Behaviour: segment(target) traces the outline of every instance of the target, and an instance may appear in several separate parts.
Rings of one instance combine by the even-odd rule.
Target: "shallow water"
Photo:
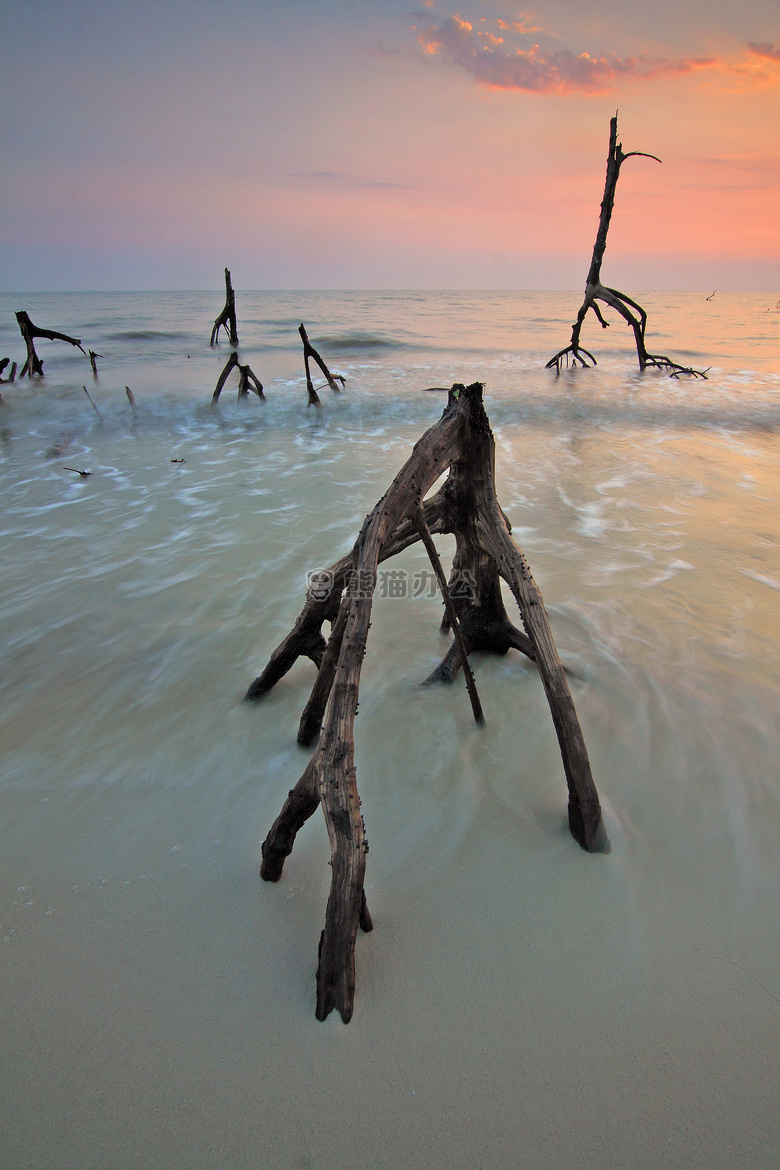
[[[780,316],[771,297],[644,294],[650,348],[710,370],[707,382],[638,374],[622,327],[585,338],[600,365],[554,378],[543,362],[568,340],[577,294],[241,293],[237,297],[242,354],[266,386],[267,402],[236,403],[229,385],[216,411],[208,401],[228,350],[207,345],[220,294],[48,294],[0,297],[0,356],[22,357],[12,310],[26,308],[36,323],[74,334],[102,355],[96,381],[82,355],[61,343],[39,343],[46,378],[2,387],[0,899],[6,1166],[544,1166],[773,1166],[777,1164],[778,1004],[780,541]],[[316,950],[330,875],[321,816],[306,825],[278,887],[258,881],[259,844],[308,757],[294,742],[314,667],[301,662],[259,707],[244,706],[241,695],[299,613],[308,572],[342,555],[423,430],[439,417],[444,398],[423,388],[482,379],[496,439],[499,496],[542,589],[562,658],[577,675],[573,688],[614,848],[608,858],[583,855],[565,831],[565,783],[539,677],[520,655],[475,662],[487,727],[475,729],[464,689],[417,688],[445,651],[436,597],[377,598],[363,681],[355,750],[370,845],[367,890],[376,930],[358,939],[356,1013],[350,1026],[313,1020]],[[297,329],[300,320],[348,388],[307,412]],[[415,548],[397,559],[411,590],[428,565]]]

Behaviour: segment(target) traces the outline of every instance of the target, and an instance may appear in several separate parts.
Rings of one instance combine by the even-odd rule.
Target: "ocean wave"
[[[392,339],[363,332],[356,332],[348,334],[322,336],[315,339],[316,343],[332,350],[378,349],[400,349],[409,348],[408,343],[396,339]]]
[[[142,329],[140,330],[128,330],[105,334],[105,340],[118,341],[138,340],[142,341],[151,340],[173,340],[182,342],[198,335],[183,332]]]

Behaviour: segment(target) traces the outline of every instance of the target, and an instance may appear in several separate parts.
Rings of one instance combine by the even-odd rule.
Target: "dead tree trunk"
[[[452,387],[442,419],[422,436],[403,468],[365,522],[351,552],[312,578],[303,609],[292,631],[274,651],[263,673],[250,685],[246,699],[259,700],[303,654],[317,663],[319,673],[299,727],[299,743],[311,743],[322,729],[315,752],[262,845],[262,879],[278,881],[299,829],[320,805],[324,811],[331,847],[332,883],[320,947],[317,977],[317,1019],[324,1019],[335,1006],[346,1023],[352,1016],[355,981],[355,941],[358,928],[371,926],[363,891],[367,847],[354,766],[354,719],[357,712],[360,674],[367,643],[378,564],[422,538],[428,544],[432,533],[455,533],[457,548],[447,591],[450,621],[458,630],[458,665],[466,665],[463,656],[475,648],[504,653],[513,645],[530,656],[538,666],[558,737],[569,794],[569,825],[573,836],[587,852],[608,851],[609,846],[586,749],[564,671],[555,648],[542,598],[495,494],[494,439],[482,402],[482,384]],[[526,634],[511,626],[501,599],[499,577],[507,582],[518,604]],[[449,468],[448,480],[433,497],[424,499],[432,484]],[[325,619],[332,625],[327,643],[321,632]],[[449,675],[454,675],[454,655],[450,655]]]
[[[34,346],[34,339],[41,338],[52,340],[62,340],[79,349],[86,356],[85,352],[79,340],[59,332],[42,328],[35,326],[25,311],[15,313],[27,350],[27,357],[20,373],[20,378],[26,375],[30,378],[34,375],[43,376],[43,361],[37,356]]]
[[[559,373],[563,364],[597,365],[596,358],[580,344],[581,330],[588,310],[592,309],[603,329],[610,327],[599,309],[598,300],[608,305],[621,315],[633,331],[640,371],[650,366],[668,371],[673,378],[682,375],[705,378],[707,373],[683,366],[664,355],[650,354],[645,346],[646,311],[627,295],[601,283],[601,270],[615,198],[616,188],[621,166],[627,158],[639,156],[661,161],[655,156],[637,151],[624,153],[617,136],[617,115],[610,120],[609,155],[598,229],[586,283],[585,296],[572,329],[571,343],[548,360],[546,368],[553,368]]]
[[[216,405],[226,382],[233,369],[237,368],[239,372],[238,397],[238,402],[248,397],[250,390],[257,395],[260,400],[265,401],[265,397],[262,384],[256,377],[248,364],[240,364],[237,353],[233,351],[221,372],[212,396],[212,405]]]
[[[211,347],[218,343],[219,330],[224,328],[231,347],[239,347],[237,328],[235,301],[235,295],[232,285],[230,271],[225,267],[226,303],[221,313],[215,320],[211,335],[210,342]]]
[[[302,322],[299,327],[299,332],[303,345],[305,370],[308,396],[307,406],[321,406],[321,402],[313,384],[310,367],[310,358],[320,367],[330,389],[337,394],[341,388],[337,385],[339,381],[345,387],[345,378],[340,375],[333,375],[319,354],[310,343],[305,327]]]

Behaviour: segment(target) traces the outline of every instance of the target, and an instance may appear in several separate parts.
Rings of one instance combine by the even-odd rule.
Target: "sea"
[[[0,384],[0,1125],[2,1170],[360,1168],[773,1168],[780,1164],[780,390],[780,294],[628,292],[648,310],[647,348],[705,373],[706,379],[639,370],[626,325],[586,323],[582,341],[598,360],[592,368],[544,368],[569,340],[579,292],[251,292],[236,288],[240,357],[264,385],[265,398],[238,399],[235,371],[215,407],[210,399],[231,347],[208,344],[223,292],[0,294],[0,358],[25,361],[14,312],[79,339],[98,365],[62,341],[38,341],[45,376]],[[355,1016],[314,1020],[317,950],[330,880],[328,836],[319,811],[303,829],[278,885],[259,880],[260,844],[311,754],[295,738],[316,668],[302,659],[259,705],[244,703],[244,691],[298,617],[310,574],[343,556],[419,437],[441,417],[448,385],[481,381],[495,439],[498,495],[542,593],[584,733],[613,851],[586,855],[566,831],[566,787],[555,735],[537,669],[519,654],[472,657],[486,722],[475,726],[464,685],[420,687],[449,646],[424,552],[418,545],[382,567],[361,683],[355,765],[370,848],[365,885],[375,930],[357,938]],[[346,388],[334,394],[315,370],[322,408],[308,407],[298,324]],[[445,566],[454,542],[436,537]]]

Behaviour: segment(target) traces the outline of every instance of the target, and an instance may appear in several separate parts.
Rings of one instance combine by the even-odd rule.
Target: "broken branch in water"
[[[16,361],[12,362],[9,374],[7,378],[0,377],[0,383],[14,383],[16,378],[17,366]],[[10,359],[6,358],[0,360],[0,376],[4,372],[9,363]]]
[[[250,390],[258,396],[258,398],[264,401],[265,397],[262,384],[256,377],[248,364],[238,364],[239,373],[238,400],[248,397]]]
[[[608,852],[609,846],[587,752],[566,677],[554,643],[542,597],[498,501],[495,486],[495,444],[482,400],[482,384],[452,386],[442,419],[424,434],[385,494],[367,518],[351,551],[311,580],[304,606],[293,628],[246,692],[247,700],[261,699],[303,654],[318,666],[318,674],[300,723],[298,740],[307,745],[320,736],[314,753],[262,845],[261,878],[278,882],[301,826],[320,806],[324,813],[330,842],[332,875],[317,972],[317,1018],[322,1020],[336,1007],[346,1024],[352,1016],[355,985],[355,943],[358,929],[370,925],[363,886],[368,847],[356,783],[354,725],[358,705],[360,675],[369,632],[378,565],[422,538],[431,555],[433,533],[452,533],[457,543],[449,583],[444,581],[435,547],[431,559],[444,596],[450,624],[456,634],[447,669],[434,672],[440,680],[452,679],[474,649],[503,655],[513,646],[529,656],[538,667],[558,739],[569,795],[569,828],[576,841],[588,852]],[[511,625],[502,601],[501,580],[507,583],[518,605],[525,633]],[[449,476],[437,493],[426,500],[426,493],[448,468]],[[476,719],[481,720],[479,701],[469,687]],[[321,631],[326,619],[331,627],[327,642]]]
[[[257,395],[260,400],[265,401],[265,397],[262,384],[252,371],[248,364],[243,365],[239,363],[238,354],[234,351],[230,356],[219,376],[212,398],[212,406],[217,404],[221,393],[228,378],[233,369],[237,368],[239,372],[238,401],[247,398],[250,390]]]
[[[601,301],[617,311],[633,330],[640,370],[644,371],[648,366],[668,371],[673,378],[682,375],[706,379],[706,372],[683,366],[664,355],[648,353],[645,343],[647,314],[644,308],[625,294],[601,283],[601,269],[614,204],[616,188],[622,163],[629,157],[646,157],[661,162],[656,156],[637,151],[624,153],[617,136],[617,115],[611,118],[608,162],[598,230],[586,283],[585,296],[572,329],[571,342],[546,362],[546,367],[559,373],[563,365],[583,366],[596,365],[596,357],[579,343],[582,326],[588,311],[592,310],[604,330],[610,326],[603,316],[597,302]]]
[[[86,386],[83,386],[83,389],[88,399],[99,419],[102,421],[102,416],[98,408],[87,390]]]
[[[63,470],[74,472],[83,478],[89,477],[91,474],[91,472],[70,467],[64,465]]]
[[[302,322],[299,327],[299,332],[303,345],[305,370],[308,396],[308,405],[321,406],[321,402],[313,385],[309,363],[310,359],[314,360],[321,370],[330,389],[337,394],[345,385],[346,379],[341,375],[333,375],[315,348],[311,344],[304,326]],[[337,382],[341,382],[342,386],[338,387]]]
[[[212,406],[218,402],[220,394],[229,375],[234,368],[239,365],[237,352],[233,351],[230,356],[219,376],[215,389],[212,396]]]
[[[20,311],[15,313],[27,350],[27,358],[20,374],[20,378],[26,375],[31,378],[34,374],[43,377],[43,363],[36,353],[34,346],[34,339],[41,338],[52,340],[62,340],[77,348],[86,355],[80,340],[56,331],[42,328],[35,326],[25,311]]]

